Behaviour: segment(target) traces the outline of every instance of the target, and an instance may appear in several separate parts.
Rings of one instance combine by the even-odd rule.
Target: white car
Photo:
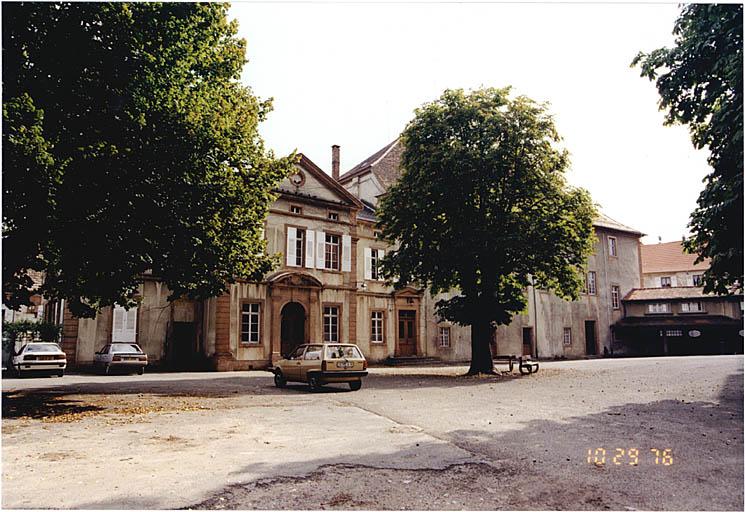
[[[136,343],[114,342],[106,345],[99,351],[95,353],[94,366],[105,374],[109,374],[113,370],[117,369],[136,370],[140,375],[144,374],[145,367],[148,363],[148,357]]]
[[[52,373],[62,377],[66,368],[66,355],[56,343],[48,342],[33,342],[25,345],[21,349],[12,359],[12,366],[19,376],[27,372],[40,371],[44,371]]]

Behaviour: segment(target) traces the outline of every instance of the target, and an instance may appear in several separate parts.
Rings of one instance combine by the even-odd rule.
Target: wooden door
[[[399,310],[398,315],[398,356],[409,356],[416,355],[416,310]]]
[[[523,328],[523,331],[522,355],[527,356],[531,356],[532,354],[533,328]]]
[[[586,350],[586,355],[597,355],[596,331],[595,326],[595,321],[585,321],[585,328]]]

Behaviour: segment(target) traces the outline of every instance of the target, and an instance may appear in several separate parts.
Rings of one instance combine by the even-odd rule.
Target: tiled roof
[[[705,294],[702,287],[697,287],[689,286],[687,287],[646,288],[632,289],[624,298],[625,301],[640,301],[663,300],[688,299],[715,298],[722,298],[714,294]]]
[[[339,181],[341,183],[348,181],[354,177],[361,174],[375,166],[396,146],[398,145],[399,139],[396,139],[382,148],[366,159],[355,166],[351,169],[340,176]],[[397,162],[395,167],[398,167]]]
[[[361,199],[363,205],[363,209],[358,212],[357,217],[358,219],[367,221],[372,222],[377,222],[376,212],[375,214],[376,209],[373,205],[366,201]]]
[[[692,254],[688,254],[683,251],[683,247],[680,241],[664,243],[641,245],[642,273],[670,272],[685,271],[704,271],[709,268],[709,259],[697,264],[693,263],[698,256]]]

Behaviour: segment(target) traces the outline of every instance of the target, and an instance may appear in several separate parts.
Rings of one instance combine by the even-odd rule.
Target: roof
[[[359,211],[357,215],[357,219],[366,221],[371,222],[377,222],[376,209],[372,204],[365,200],[361,199],[363,205],[363,209]]]
[[[704,293],[703,287],[686,286],[684,287],[649,288],[639,288],[633,289],[624,297],[623,301],[640,301],[663,300],[688,299],[711,299],[731,297],[732,296],[721,296],[709,293]]]
[[[349,181],[355,177],[364,174],[368,171],[372,171],[376,176],[386,187],[396,181],[400,172],[399,168],[400,154],[401,149],[398,137],[339,177],[339,182],[344,183]],[[383,162],[384,158],[394,152],[389,162]]]
[[[396,181],[400,175],[400,160],[403,149],[398,137],[339,177],[339,183],[345,183],[358,176],[372,172],[386,189]],[[628,233],[641,237],[645,234],[619,222],[599,212],[593,223],[594,226]]]
[[[614,324],[614,329],[623,328],[647,328],[654,327],[663,328],[667,327],[674,328],[690,328],[712,326],[722,326],[741,327],[742,323],[740,320],[722,315],[707,315],[703,316],[662,316],[626,317],[621,319]]]
[[[689,271],[706,271],[709,267],[709,259],[696,264],[695,261],[698,255],[685,253],[681,241],[675,241],[673,242],[644,245],[641,246],[642,273],[647,273]]]
[[[598,212],[596,217],[593,223],[594,226],[619,231],[630,233],[639,236],[644,236],[644,233],[637,230],[621,223],[609,217],[602,212]]]

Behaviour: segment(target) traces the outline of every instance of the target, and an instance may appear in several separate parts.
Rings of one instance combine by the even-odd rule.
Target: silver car
[[[148,357],[136,343],[113,342],[106,345],[99,351],[95,353],[94,366],[104,374],[108,374],[117,369],[135,371],[142,375],[148,363]]]
[[[57,343],[45,342],[33,342],[25,345],[21,349],[12,359],[12,366],[19,376],[29,372],[39,371],[43,371],[52,373],[62,377],[66,368],[66,355]]]

